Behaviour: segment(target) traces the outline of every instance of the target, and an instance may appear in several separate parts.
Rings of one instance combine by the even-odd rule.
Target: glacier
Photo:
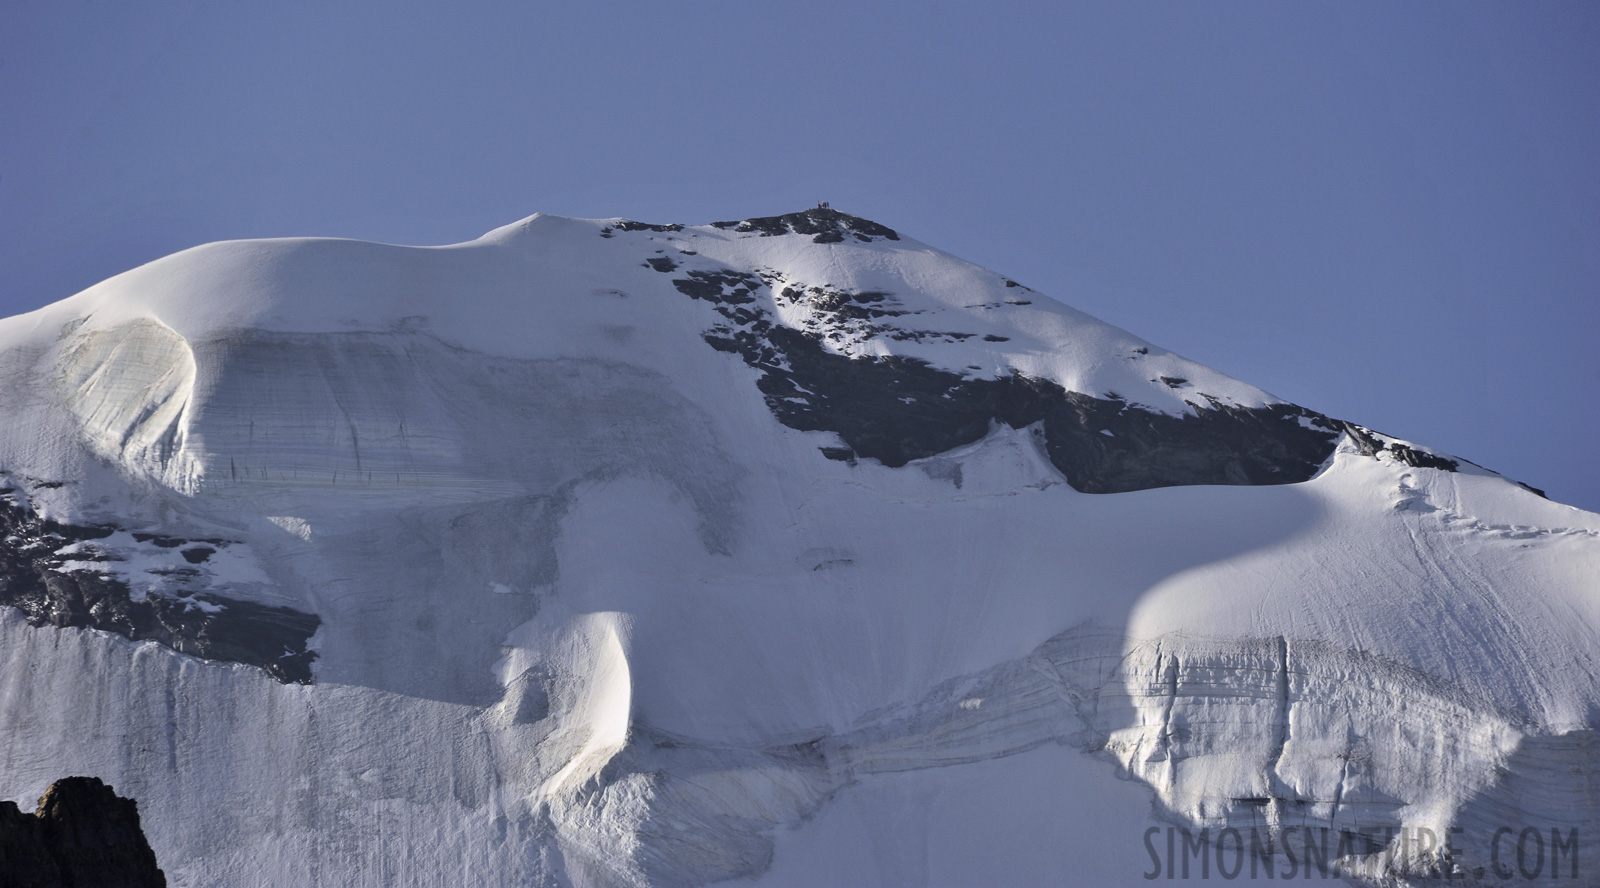
[[[418,247],[297,238],[212,243],[147,264],[38,311],[0,321],[0,476],[5,508],[0,631],[0,799],[29,799],[66,774],[96,776],[137,801],[151,846],[173,885],[1132,885],[1146,882],[1152,829],[1354,830],[1375,836],[1334,862],[1356,884],[1498,884],[1491,838],[1500,827],[1577,830],[1579,883],[1600,873],[1600,680],[1600,519],[1457,457],[1288,403],[879,224],[820,209],[700,227],[536,215],[461,245]],[[1392,837],[1460,835],[1455,859]]]

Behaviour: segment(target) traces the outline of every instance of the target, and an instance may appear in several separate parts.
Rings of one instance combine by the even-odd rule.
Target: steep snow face
[[[1426,882],[1439,857],[1393,837],[1463,828],[1466,869],[1491,865],[1489,839],[1500,826],[1600,832],[1592,764],[1600,700],[1600,517],[1554,503],[1473,465],[1274,398],[880,225],[827,209],[699,227],[536,216],[455,247],[410,248],[323,239],[217,243],[162,259],[0,327],[0,661],[0,798],[28,798],[65,773],[94,774],[136,798],[158,859],[175,884],[846,884],[1143,884],[1149,827],[1322,828],[1376,835],[1329,855],[1354,878]]]
[[[180,490],[192,490],[197,482],[197,466],[187,445],[188,413],[194,393],[196,362],[188,342],[165,326],[152,321],[136,321],[111,329],[92,332],[75,339],[59,365],[62,398],[80,424],[85,442],[96,455],[127,467],[130,472],[152,478]]]

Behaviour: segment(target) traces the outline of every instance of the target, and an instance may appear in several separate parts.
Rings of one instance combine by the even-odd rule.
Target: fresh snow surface
[[[253,666],[207,661],[99,631],[30,626],[18,610],[0,607],[0,798],[30,800],[63,775],[96,775],[135,799],[160,863],[174,886],[399,885],[1115,885],[1144,883],[1147,828],[1318,825],[1465,831],[1468,864],[1482,867],[1498,826],[1579,829],[1585,879],[1600,871],[1600,680],[1600,516],[1555,503],[1469,464],[1454,473],[1361,455],[1347,439],[1312,481],[1280,486],[1192,486],[1093,496],[1075,491],[1042,452],[1034,430],[997,427],[984,440],[897,468],[824,459],[836,436],[780,426],[743,362],[701,340],[719,317],[648,263],[751,272],[791,286],[890,293],[900,329],[970,334],[904,338],[847,328],[826,347],[851,356],[901,355],[974,378],[1017,372],[1179,416],[1209,402],[1256,408],[1279,400],[910,238],[832,243],[708,227],[624,230],[618,222],[537,215],[462,245],[417,248],[318,238],[210,243],[142,266],[41,310],[0,322],[0,483],[51,520],[121,527],[64,569],[102,571],[153,595],[180,554],[134,540],[133,531],[228,542],[196,570],[226,596],[318,615],[313,685],[280,684]],[[766,304],[786,326],[806,327],[808,308]]]

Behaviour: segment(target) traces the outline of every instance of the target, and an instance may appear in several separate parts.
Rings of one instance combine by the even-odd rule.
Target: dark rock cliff
[[[836,334],[938,337],[952,342],[975,334],[918,330],[893,332],[883,322],[901,313],[887,294],[838,292],[785,286],[775,299],[809,300],[833,321],[833,329],[795,329],[779,324],[758,298],[774,288],[756,272],[694,270],[672,282],[683,295],[710,303],[725,320],[703,335],[711,347],[737,355],[762,374],[757,383],[776,419],[792,429],[836,432],[845,446],[824,448],[824,457],[848,461],[862,456],[893,467],[979,441],[998,423],[1018,428],[1038,423],[1048,457],[1077,491],[1112,493],[1182,485],[1216,484],[1237,485],[1296,483],[1311,478],[1333,451],[1346,424],[1290,404],[1243,409],[1197,394],[1207,403],[1185,416],[1170,416],[1113,396],[1097,398],[1016,373],[992,378],[969,378],[909,357],[852,357],[825,350],[822,339]],[[1166,385],[1176,387],[1188,381],[1168,378]],[[1444,469],[1445,459],[1427,463]]]
[[[119,530],[114,526],[69,524],[43,519],[21,500],[16,488],[0,486],[0,604],[20,609],[34,626],[85,627],[116,633],[136,641],[151,640],[195,657],[256,665],[280,682],[310,684],[315,653],[307,645],[321,621],[317,615],[225,597],[200,588],[184,598],[147,594],[137,596],[128,583],[109,572],[68,568],[68,564],[94,562],[105,557],[85,550],[85,545],[105,540]],[[132,539],[159,548],[178,549],[186,563],[198,565],[228,543],[225,539],[189,540],[135,532]]]
[[[40,800],[36,814],[23,813],[14,802],[0,800],[0,888],[164,888],[167,882],[140,827],[136,801],[117,796],[113,789],[95,777],[68,777],[53,784]]]

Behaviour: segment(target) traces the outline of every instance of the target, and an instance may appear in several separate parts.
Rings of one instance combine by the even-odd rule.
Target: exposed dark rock
[[[659,272],[670,272],[675,270],[678,266],[676,262],[669,257],[661,256],[649,258],[645,261],[650,267]]]
[[[844,241],[847,236],[866,243],[880,237],[889,240],[899,240],[899,236],[894,230],[874,222],[824,207],[820,207],[780,216],[751,218],[740,221],[713,222],[714,227],[742,232],[757,232],[762,236],[779,236],[789,234],[813,235],[813,241],[819,243],[835,243]]]
[[[1290,404],[1245,409],[1206,398],[1185,415],[1162,414],[1113,395],[1099,397],[1067,391],[1056,383],[1015,373],[993,378],[970,378],[906,356],[856,356],[838,353],[842,345],[874,335],[920,334],[874,323],[891,312],[908,313],[886,293],[850,293],[790,284],[773,294],[770,287],[779,278],[731,271],[694,271],[673,283],[683,294],[709,302],[725,320],[703,336],[716,349],[737,355],[762,374],[756,382],[775,418],[792,429],[837,433],[847,447],[821,449],[828,459],[871,458],[893,468],[982,439],[997,423],[1017,428],[1038,424],[1048,458],[1080,492],[1107,493],[1196,484],[1256,485],[1300,482],[1314,476],[1350,425]],[[796,329],[777,324],[755,297],[763,287],[779,303],[807,299],[825,320],[814,328]],[[1406,464],[1453,470],[1455,462],[1396,443],[1378,446]],[[1174,377],[1161,380],[1175,389],[1190,383]],[[960,339],[973,334],[928,334]]]
[[[162,548],[175,548],[189,542],[185,540],[153,534],[136,532],[131,535],[138,541],[143,542],[150,542],[155,545]]]
[[[753,291],[764,285],[758,276],[748,273],[731,271],[721,272],[711,272],[690,270],[686,279],[675,279],[673,283],[676,289],[692,298],[705,300],[721,305],[751,303],[755,301]]]
[[[321,622],[318,615],[236,599],[201,591],[181,598],[150,594],[136,599],[127,583],[105,572],[62,569],[67,561],[106,561],[80,551],[62,554],[72,544],[106,539],[118,528],[101,525],[78,526],[41,519],[9,490],[0,491],[0,604],[20,609],[33,626],[84,627],[117,633],[133,640],[151,640],[192,656],[258,666],[283,683],[311,683],[311,665],[317,655],[306,647]],[[225,540],[203,540],[209,544],[184,550],[181,554],[189,564],[202,564]],[[148,534],[134,534],[134,539],[165,548],[178,548],[198,541]],[[185,568],[182,573],[194,576],[199,573]]]
[[[1365,455],[1373,456],[1386,451],[1395,459],[1409,466],[1439,469],[1453,472],[1458,470],[1459,465],[1457,461],[1413,448],[1399,441],[1384,441],[1371,430],[1353,423],[1340,421],[1339,426],[1349,434],[1357,449]]]
[[[849,292],[814,286],[809,288],[784,287],[779,293],[780,301],[803,304],[838,319],[871,319],[903,316],[909,313],[889,293],[878,291]]]
[[[658,233],[668,233],[680,231],[685,227],[681,224],[652,224],[623,219],[612,226],[617,230],[628,232],[645,231],[650,231]]]
[[[190,564],[199,564],[204,562],[217,550],[207,546],[199,546],[182,551],[181,554]]]
[[[23,813],[14,802],[0,800],[0,888],[164,888],[167,882],[142,831],[135,800],[118,797],[113,789],[95,777],[68,777],[53,784],[39,801],[36,814]]]
[[[54,856],[43,838],[41,824],[34,815],[23,813],[14,802],[0,800],[0,888],[40,888],[64,884]]]
[[[921,313],[907,309],[893,294],[880,291],[849,292],[821,286],[791,285],[780,275],[771,272],[762,276],[777,305],[802,307],[810,310],[796,329],[826,339],[834,349],[848,355],[858,346],[876,336],[883,336],[898,341],[929,341],[958,342],[978,335],[969,332],[913,329],[895,325],[888,320]]]
[[[667,224],[663,225],[646,223],[623,219],[616,223],[602,227],[599,234],[603,238],[613,238],[615,231],[631,232],[646,231],[665,233],[680,231],[685,227],[681,224]]]

